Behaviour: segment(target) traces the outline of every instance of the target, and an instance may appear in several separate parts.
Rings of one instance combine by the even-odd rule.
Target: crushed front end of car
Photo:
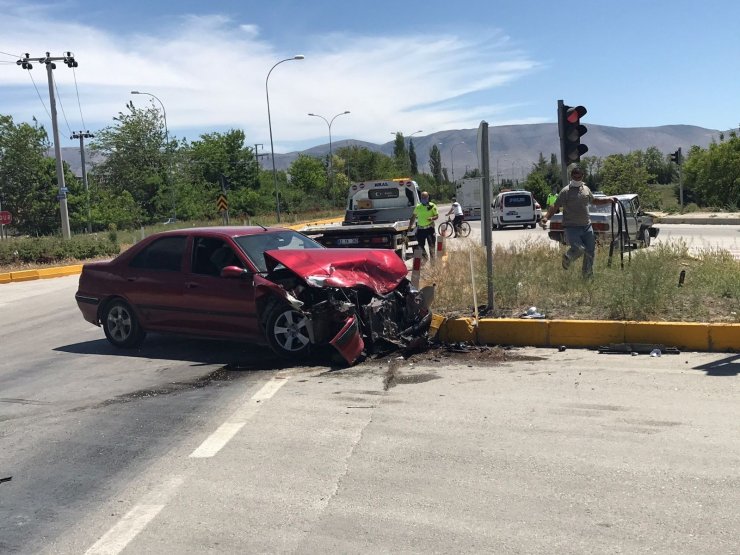
[[[415,289],[406,277],[407,271],[405,264],[392,251],[359,249],[317,249],[295,251],[285,250],[265,252],[268,272],[257,285],[272,292],[272,300],[264,304],[266,313],[273,309],[268,308],[270,303],[281,302],[289,305],[306,330],[311,346],[331,345],[348,364],[353,364],[364,354],[372,354],[395,348],[418,347],[425,343],[432,318],[430,307],[433,300],[433,288]],[[283,328],[265,330],[269,340],[271,334],[279,334]],[[270,341],[273,348],[280,341]]]

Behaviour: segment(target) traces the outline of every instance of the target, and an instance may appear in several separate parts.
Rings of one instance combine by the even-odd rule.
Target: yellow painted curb
[[[12,281],[10,273],[0,273],[0,284],[9,283]]]
[[[432,320],[430,325],[429,334],[430,338],[434,339],[438,335],[439,331],[446,321],[447,320],[444,316],[434,313],[432,316]]]
[[[44,279],[60,277],[77,274],[81,273],[83,265],[73,265],[60,267],[40,269],[38,271],[40,279]]]
[[[473,325],[473,320],[468,318],[460,318],[452,320],[448,320],[440,327],[439,334],[440,341],[449,343],[458,342],[476,342],[476,331]]]
[[[544,320],[506,319],[482,319],[479,324],[478,331],[478,341],[484,344],[530,346],[548,346],[548,322]]]
[[[333,218],[330,218],[295,224],[292,224],[288,226],[282,226],[284,227],[298,231],[308,226],[322,225],[326,225],[340,223],[344,221],[344,217],[337,217]]]
[[[709,333],[709,323],[651,322],[625,322],[625,343],[648,343],[661,344],[667,346],[675,346],[682,350],[691,350],[706,351],[710,350]]]
[[[731,351],[740,352],[740,324],[709,324],[709,350],[714,351]]]
[[[471,318],[445,319],[439,327],[438,337],[441,342],[470,342],[491,345],[542,346],[561,346],[597,348],[604,345],[627,343],[643,343],[676,347],[682,350],[721,352],[730,351],[740,352],[740,324],[721,324],[666,322],[642,322],[575,320],[482,319],[476,328]]]
[[[554,346],[585,347],[607,345],[613,343],[625,343],[625,327],[624,322],[612,321],[584,320],[580,321],[562,320],[549,320],[549,344]]]
[[[28,281],[38,279],[39,275],[37,270],[23,270],[21,271],[11,272],[11,281],[15,282]]]

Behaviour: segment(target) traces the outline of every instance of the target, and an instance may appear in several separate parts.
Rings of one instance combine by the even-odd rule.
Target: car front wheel
[[[651,243],[651,238],[650,233],[648,228],[643,228],[642,233],[642,239],[644,247],[649,247]]]
[[[105,310],[102,320],[102,325],[107,338],[114,346],[122,348],[130,348],[138,346],[145,339],[145,333],[133,311],[128,304],[121,300],[117,300],[108,304]]]
[[[274,307],[266,320],[266,336],[272,350],[281,357],[295,360],[309,353],[311,345],[308,330],[308,320],[305,314],[292,308],[283,305]]]

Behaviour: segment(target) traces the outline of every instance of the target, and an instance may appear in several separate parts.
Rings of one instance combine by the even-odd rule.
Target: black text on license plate
[[[337,242],[338,245],[355,245],[359,243],[359,239],[355,238],[339,238]]]

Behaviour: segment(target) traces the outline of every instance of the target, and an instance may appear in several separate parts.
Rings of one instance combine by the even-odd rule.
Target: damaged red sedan
[[[86,320],[102,327],[109,342],[119,347],[135,347],[143,341],[147,332],[173,333],[267,344],[280,356],[300,360],[316,348],[330,346],[337,350],[348,364],[352,364],[364,353],[371,353],[385,346],[404,346],[424,339],[431,322],[430,305],[433,291],[414,289],[408,280],[406,265],[391,250],[349,249],[327,249],[306,236],[288,229],[256,227],[215,227],[167,231],[150,236],[109,262],[84,264],[76,297],[77,304]]]

